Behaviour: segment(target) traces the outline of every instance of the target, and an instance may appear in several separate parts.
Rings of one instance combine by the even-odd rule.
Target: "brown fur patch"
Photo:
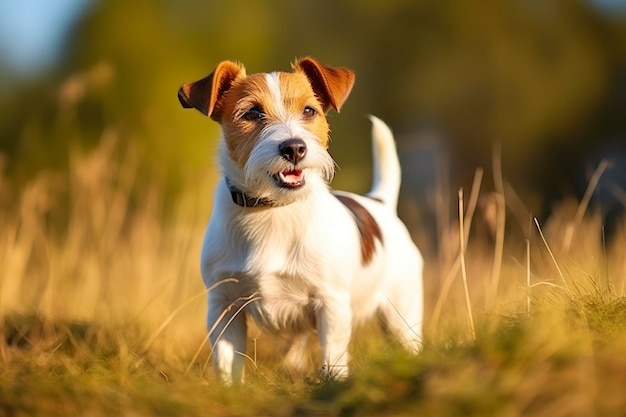
[[[334,195],[338,200],[348,208],[353,215],[361,238],[361,252],[363,265],[368,265],[372,260],[375,249],[375,243],[377,239],[383,244],[383,239],[381,230],[375,219],[372,216],[364,207],[355,200],[347,196],[341,195]]]

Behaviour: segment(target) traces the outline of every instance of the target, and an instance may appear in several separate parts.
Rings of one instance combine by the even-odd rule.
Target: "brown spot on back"
[[[375,243],[377,239],[383,244],[383,239],[381,230],[375,219],[373,217],[362,205],[355,200],[345,195],[334,195],[353,214],[361,239],[361,248],[362,262],[364,266],[368,265],[372,260],[375,249]]]

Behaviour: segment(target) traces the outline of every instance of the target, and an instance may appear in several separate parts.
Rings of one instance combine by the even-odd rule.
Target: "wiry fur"
[[[260,326],[271,331],[294,336],[294,343],[285,360],[293,367],[301,368],[308,333],[317,332],[322,349],[322,370],[324,375],[341,378],[347,376],[349,359],[348,346],[354,325],[375,316],[412,352],[420,349],[422,314],[422,257],[395,212],[400,182],[400,169],[391,132],[383,122],[373,117],[374,161],[374,185],[367,197],[348,193],[331,192],[327,187],[334,174],[335,165],[326,148],[328,138],[321,135],[326,123],[324,112],[331,105],[338,109],[352,86],[333,86],[352,73],[325,67],[308,58],[295,65],[294,77],[304,72],[308,78],[288,78],[293,74],[265,74],[268,87],[257,106],[277,109],[274,113],[267,111],[260,127],[248,135],[248,125],[239,123],[226,111],[219,121],[225,127],[220,149],[220,162],[223,174],[231,184],[220,180],[215,191],[214,208],[205,236],[201,258],[201,269],[205,286],[213,288],[209,293],[208,325],[216,368],[226,383],[242,380],[246,339],[246,314],[251,315]],[[336,197],[337,193],[345,196],[368,211],[380,231],[370,261],[364,262],[361,248],[363,236],[369,230],[359,230],[353,213]],[[220,85],[223,96],[220,102],[199,105],[197,99],[186,92],[205,88],[206,78],[200,86],[183,86],[181,101],[184,105],[199,108],[234,108],[243,98],[228,94],[228,89]],[[301,139],[306,145],[306,156],[295,164],[282,156],[278,150],[280,143],[293,138]],[[281,187],[276,182],[274,174],[295,169],[302,170],[307,183],[298,189]],[[234,204],[231,197],[232,184],[245,194],[274,202],[271,206],[243,207]],[[291,90],[303,95],[302,102],[320,107],[313,129],[310,120],[291,110],[290,104],[299,98]],[[217,74],[220,81],[232,78],[232,89],[247,87],[245,72],[239,73],[228,63],[230,74]],[[237,161],[238,145],[248,146],[253,141],[245,164]],[[281,88],[289,83],[298,88],[289,90]],[[327,103],[322,101],[325,96],[331,96]],[[263,84],[264,80],[256,78],[255,82]]]

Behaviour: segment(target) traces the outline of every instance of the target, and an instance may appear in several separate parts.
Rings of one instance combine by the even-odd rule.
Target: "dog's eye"
[[[254,106],[243,114],[242,118],[248,121],[256,121],[261,119],[265,116],[263,112],[258,106]]]
[[[303,111],[303,115],[305,119],[311,119],[315,117],[317,113],[317,112],[313,107],[307,106],[306,106]]]

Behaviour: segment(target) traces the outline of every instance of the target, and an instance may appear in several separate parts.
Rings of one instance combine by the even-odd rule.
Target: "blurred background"
[[[606,212],[623,208],[626,173],[626,2],[621,0],[505,1],[498,0],[449,2],[408,0],[196,1],[9,0],[0,2],[0,167],[3,172],[3,200],[10,203],[33,178],[49,172],[64,172],[71,164],[72,148],[88,152],[113,135],[116,143],[107,157],[123,162],[131,152],[137,162],[137,190],[144,184],[160,184],[165,208],[188,189],[215,175],[214,155],[219,127],[199,113],[181,109],[176,96],[179,85],[206,76],[223,58],[244,62],[249,73],[288,69],[296,58],[311,55],[328,65],[349,67],[357,73],[356,87],[340,115],[331,114],[332,152],[340,167],[333,187],[367,191],[370,181],[369,113],[384,119],[395,131],[404,168],[402,214],[412,226],[426,231],[421,246],[428,252],[437,246],[437,217],[455,217],[457,188],[470,188],[476,167],[484,168],[483,192],[493,190],[493,160],[499,161],[506,184],[529,214],[548,217],[553,206],[567,196],[580,196],[601,159],[613,161],[603,175]],[[210,199],[211,187],[198,188],[198,199]]]

